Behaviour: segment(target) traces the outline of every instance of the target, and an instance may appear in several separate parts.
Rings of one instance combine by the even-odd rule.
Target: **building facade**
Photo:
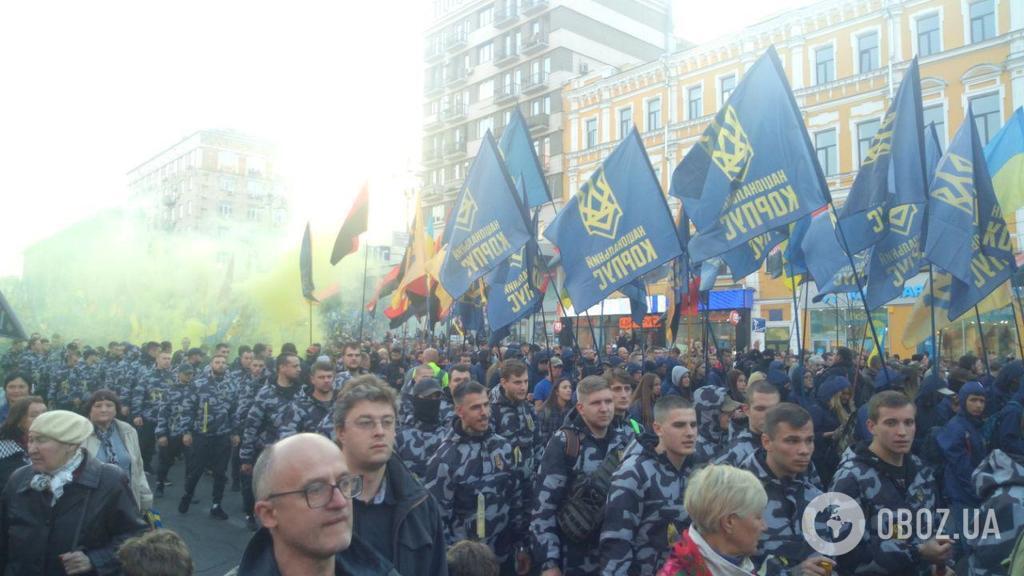
[[[635,65],[658,58],[664,51],[669,20],[669,0],[435,0],[433,19],[425,35],[425,64],[422,178],[424,205],[431,210],[438,231],[444,224],[444,217],[460,188],[481,140],[489,129],[497,138],[517,105],[526,118],[553,197],[563,195],[563,130],[562,87],[571,79],[598,68]]]
[[[1024,0],[824,0],[753,25],[735,35],[675,52],[669,57],[624,71],[598,70],[572,81],[563,92],[564,199],[575,191],[634,125],[638,128],[665,192],[673,169],[682,160],[753,62],[771,45],[778,51],[834,198],[841,206],[911,58],[919,57],[925,122],[934,122],[944,146],[963,121],[969,103],[973,108],[981,138],[986,142],[1024,100]],[[753,342],[767,347],[796,349],[794,311],[815,295],[800,292],[795,307],[791,289],[779,280],[768,277],[763,270],[736,283],[721,275],[715,290],[724,296],[752,290],[755,296],[749,309],[725,308],[711,311],[719,345],[743,345]],[[811,304],[800,324],[805,345],[820,350],[840,344],[857,346],[864,341],[865,317],[855,294]],[[924,282],[922,275],[908,282],[905,295],[874,315],[876,324],[886,336],[886,348],[905,355],[914,351],[899,342],[914,299]],[[988,348],[1006,352],[1017,346],[1004,318],[989,319]],[[966,328],[944,332],[943,347],[949,353],[972,349],[975,340]],[[698,338],[699,326],[696,320],[681,337]]]
[[[244,225],[271,228],[283,228],[288,223],[288,208],[282,180],[275,170],[275,149],[271,144],[237,132],[222,130],[203,130],[194,133],[131,170],[127,175],[133,203],[152,228],[174,232],[191,232],[224,236],[230,229]]]

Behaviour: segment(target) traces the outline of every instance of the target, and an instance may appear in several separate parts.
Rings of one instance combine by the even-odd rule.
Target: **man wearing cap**
[[[731,398],[724,387],[705,386],[698,389],[695,394],[695,404],[698,416],[699,435],[694,458],[696,463],[705,463],[724,453],[728,443],[729,426],[735,415],[743,406]],[[674,370],[683,367],[677,366]]]
[[[14,473],[0,496],[0,573],[16,576],[26,575],[61,576],[65,575],[118,573],[120,567],[115,553],[122,542],[145,531],[146,525],[140,516],[125,473],[115,465],[103,463],[88,454],[81,446],[93,432],[93,425],[87,418],[71,412],[56,410],[42,414],[34,420],[28,434],[28,453],[32,463]]]
[[[438,382],[432,378],[425,378],[416,383],[412,390],[412,412],[413,418],[411,424],[403,427],[396,437],[396,452],[417,479],[424,479],[429,458],[435,453],[448,429],[446,423],[442,421],[440,411],[442,399],[442,391]],[[453,368],[453,381],[456,373]]]
[[[163,496],[169,470],[177,457],[184,455],[186,459],[186,469],[188,469],[188,456],[182,442],[182,411],[185,399],[191,392],[191,385],[194,373],[192,368],[189,364],[185,363],[178,367],[173,385],[167,389],[157,414],[157,421],[155,431],[159,453],[159,463],[156,488],[153,495],[158,498]],[[179,432],[176,436],[172,431]]]
[[[780,403],[781,397],[778,388],[766,381],[758,381],[748,387],[746,393],[746,403],[744,408],[748,421],[748,426],[739,430],[733,438],[725,452],[715,459],[714,463],[738,466],[752,455],[761,445],[761,436],[767,412],[776,405]]]
[[[533,392],[533,398],[535,409],[539,411],[544,403],[550,395],[555,384],[562,380],[563,362],[559,357],[555,356],[548,361],[548,372],[535,386]]]
[[[972,478],[973,472],[988,454],[982,434],[982,428],[987,398],[985,388],[978,381],[971,381],[964,384],[959,391],[960,410],[939,432],[936,439],[943,456],[942,495],[951,510],[950,515],[955,533],[964,534],[963,511],[967,509],[977,509],[981,502],[974,489]],[[956,551],[958,556],[966,552],[962,542],[957,542]]]

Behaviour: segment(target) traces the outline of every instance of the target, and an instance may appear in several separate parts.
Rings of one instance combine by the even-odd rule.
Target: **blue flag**
[[[641,276],[621,288],[620,291],[629,299],[631,310],[631,319],[633,323],[642,326],[644,318],[648,311],[647,302],[647,291],[646,284]]]
[[[535,274],[531,273],[535,268],[537,257],[537,245],[532,239],[517,252],[496,267],[487,277],[487,320],[492,330],[497,331],[535,312],[541,302],[542,295],[535,284]]]
[[[977,133],[972,110],[969,105],[967,116],[939,163],[929,194],[925,258],[952,275],[949,320],[956,319],[1013,276],[1015,266],[1010,235],[996,197]]]
[[[756,237],[794,221],[826,204],[827,186],[775,49],[771,47],[750,69],[710,125],[673,173],[671,193],[687,202],[687,210],[698,231],[690,243],[691,260],[697,262],[725,253]]]
[[[483,330],[485,326],[484,317],[484,310],[482,298],[478,290],[472,290],[462,297],[456,304],[457,316],[464,330],[477,333]]]
[[[838,222],[844,234],[848,249],[855,254],[881,241],[891,225],[900,232],[906,232],[910,226],[913,214],[922,214],[928,187],[926,180],[924,127],[921,104],[920,78],[916,57],[908,69],[860,167],[845,204],[839,212]],[[916,243],[919,237],[903,235],[904,243]],[[902,252],[911,251],[911,246],[901,245],[898,249]],[[903,207],[909,205],[918,205],[913,211]],[[888,260],[893,254],[886,252],[882,257]]]
[[[518,182],[521,177],[526,197],[526,203],[529,208],[534,208],[550,201],[551,199],[546,180],[535,149],[526,121],[518,107],[513,110],[509,124],[505,128],[500,138],[499,147],[509,173]]]
[[[565,287],[576,310],[586,310],[625,284],[679,255],[681,250],[671,214],[638,132],[634,128],[566,204],[545,231],[544,236],[559,248],[565,276]]]
[[[837,236],[835,221],[832,211],[826,210],[813,217],[801,242],[801,246],[807,270],[814,280],[820,295],[839,292],[857,291],[858,287],[854,272]],[[854,255],[857,273],[862,274],[867,262],[869,251]]]
[[[748,275],[757,271],[772,249],[786,239],[785,228],[775,230],[759,235],[721,255],[721,259],[726,263],[732,275],[734,281],[738,282]]]
[[[455,204],[455,218],[448,223],[445,233],[448,248],[441,267],[439,279],[445,290],[455,299],[461,297],[473,283],[522,247],[533,236],[514,185],[502,162],[492,135],[488,131],[481,143],[479,152],[473,162]]]

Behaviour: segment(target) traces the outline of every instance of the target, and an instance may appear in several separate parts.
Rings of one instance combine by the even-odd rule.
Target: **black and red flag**
[[[339,232],[334,245],[331,257],[331,264],[335,265],[346,256],[357,251],[359,247],[359,236],[368,230],[368,183],[364,183]]]

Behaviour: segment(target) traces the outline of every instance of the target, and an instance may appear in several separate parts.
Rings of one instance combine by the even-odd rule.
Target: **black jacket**
[[[447,576],[448,572],[445,547],[441,544],[444,540],[444,528],[437,503],[427,490],[416,480],[397,455],[393,454],[387,464],[386,477],[386,497],[395,501],[393,525],[392,549],[382,556],[393,558],[397,571],[403,576]],[[355,522],[357,527],[360,519],[356,518]]]
[[[120,574],[120,565],[116,558],[116,550],[126,540],[143,532],[147,525],[140,516],[126,474],[117,466],[100,462],[87,454],[73,481],[64,487],[63,494],[54,507],[50,506],[50,493],[32,490],[28,484],[35,474],[31,467],[22,467],[14,473],[0,496],[0,573],[10,576],[27,575],[64,576],[65,572],[58,556],[72,550],[76,527],[82,522],[77,549],[87,554],[97,574]]]
[[[354,576],[399,576],[388,562],[353,534],[349,547],[336,555],[335,574],[339,576],[345,575]],[[280,571],[273,553],[273,540],[267,528],[262,528],[252,536],[246,547],[239,565],[224,576],[280,576]]]

